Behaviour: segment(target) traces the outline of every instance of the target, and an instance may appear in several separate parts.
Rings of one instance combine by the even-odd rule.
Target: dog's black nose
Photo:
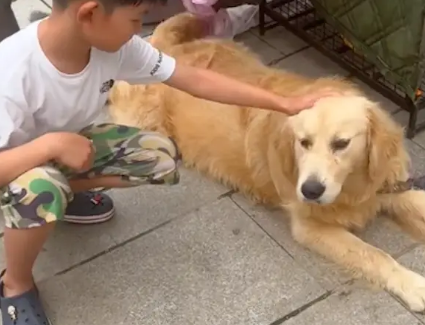
[[[326,189],[324,185],[320,182],[315,179],[307,179],[303,184],[301,188],[301,191],[305,198],[309,200],[315,200],[319,199]]]

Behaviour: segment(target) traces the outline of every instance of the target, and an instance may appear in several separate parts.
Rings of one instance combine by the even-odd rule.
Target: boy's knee
[[[176,143],[173,139],[162,135],[157,133],[153,133],[141,138],[141,145],[143,149],[151,149],[155,150],[157,157],[156,163],[153,169],[154,173],[161,178],[163,177],[158,175],[171,174],[177,170],[179,163],[181,159],[181,155]],[[178,180],[176,180],[171,183],[178,182]],[[167,183],[171,181],[168,179]]]
[[[170,137],[164,136],[158,133],[147,133],[142,135],[139,140],[140,146],[144,149],[152,149],[157,150],[164,153],[170,157],[177,163],[181,160],[181,154],[175,141]]]
[[[139,148],[123,159],[122,163],[124,179],[130,181],[135,185],[150,183],[151,184],[163,184],[174,185],[179,183],[180,177],[178,170],[178,165],[181,157],[177,147],[173,140],[158,133],[150,132],[144,132],[139,134],[137,138],[133,138],[129,143],[131,148]]]
[[[66,178],[55,168],[48,166],[35,168],[18,177],[2,190],[1,205],[1,209],[6,223],[6,227],[13,228],[28,228],[40,226],[48,223],[63,219],[68,202],[73,199],[73,193]]]

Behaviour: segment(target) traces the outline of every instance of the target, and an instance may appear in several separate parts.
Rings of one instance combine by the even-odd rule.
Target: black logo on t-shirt
[[[161,66],[162,60],[163,62],[163,55],[161,51],[159,51],[158,59],[157,62],[153,68],[150,72],[150,75],[153,76],[154,76],[154,74],[158,71]]]
[[[103,83],[100,89],[100,93],[103,94],[107,92],[112,88],[114,84],[114,80],[112,79],[109,80]]]

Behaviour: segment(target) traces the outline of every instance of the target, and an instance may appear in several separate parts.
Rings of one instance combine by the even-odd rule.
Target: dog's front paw
[[[415,312],[423,312],[425,309],[425,278],[418,274],[409,270],[405,269],[400,272],[393,278],[391,280],[388,286],[388,290],[392,292],[405,302],[410,309]]]

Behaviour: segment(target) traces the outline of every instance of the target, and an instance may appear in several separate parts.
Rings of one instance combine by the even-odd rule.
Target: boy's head
[[[166,2],[166,0],[53,0],[52,16],[57,15],[64,15],[70,21],[77,32],[92,46],[104,51],[111,52],[115,52],[127,42],[135,34],[139,33],[141,29],[143,14],[147,12],[152,5]]]

